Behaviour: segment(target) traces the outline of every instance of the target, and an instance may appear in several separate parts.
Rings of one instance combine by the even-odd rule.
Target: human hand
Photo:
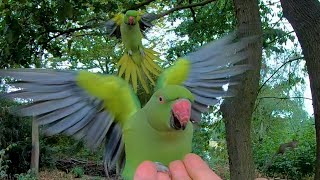
[[[139,165],[135,173],[134,180],[221,180],[221,178],[213,172],[205,162],[197,155],[190,153],[185,156],[183,160],[178,160],[174,161],[169,164],[169,170],[170,174],[162,172],[157,172],[156,166],[154,162],[149,161],[145,161]]]

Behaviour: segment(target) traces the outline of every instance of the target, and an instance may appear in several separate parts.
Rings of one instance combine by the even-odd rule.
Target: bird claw
[[[145,56],[145,52],[144,51],[142,48],[139,48],[140,54],[143,56]]]
[[[132,56],[133,52],[132,54],[132,50],[128,50],[128,55],[131,56]]]
[[[154,162],[156,165],[157,171],[160,172],[166,173],[169,174],[169,177],[170,175],[169,168],[163,164],[159,162]]]

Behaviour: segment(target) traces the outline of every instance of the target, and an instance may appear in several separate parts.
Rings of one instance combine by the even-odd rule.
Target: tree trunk
[[[243,76],[241,85],[236,87],[237,94],[235,97],[225,100],[221,107],[221,109],[225,121],[226,131],[226,135],[229,158],[230,176],[232,180],[247,180],[254,179],[255,167],[253,161],[251,141],[251,119],[257,95],[259,85],[262,50],[262,45],[261,34],[262,36],[261,22],[259,13],[258,0],[234,0],[234,6],[238,24],[238,36],[240,37],[256,35],[261,38],[253,44],[249,45],[249,57],[244,63],[253,65],[253,70],[249,71]]]
[[[39,127],[36,121],[35,117],[33,117],[32,122],[32,143],[31,160],[31,169],[32,171],[38,179],[39,173],[39,152],[40,154],[39,148],[40,150],[39,143]],[[43,50],[41,50],[38,55],[38,58],[36,58],[34,63],[36,67],[37,68],[41,68],[42,64],[42,60]]]
[[[320,77],[319,79],[320,71],[320,10],[320,2],[317,0],[306,0],[302,1],[294,0],[281,0],[281,4],[283,9],[283,14],[288,20],[292,26],[296,34],[301,45],[302,49],[306,62],[307,70],[309,75],[310,85],[311,90],[314,113],[316,133],[317,148],[316,163],[315,175],[315,179],[320,179]]]
[[[36,118],[33,118],[32,123],[32,144],[31,161],[31,169],[34,174],[38,177],[39,169],[39,128],[37,123],[35,119]]]

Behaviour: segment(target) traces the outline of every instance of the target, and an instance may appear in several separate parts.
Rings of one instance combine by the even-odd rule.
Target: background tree
[[[251,136],[251,118],[256,98],[259,85],[261,60],[262,54],[262,42],[261,38],[262,33],[260,16],[259,14],[258,1],[254,0],[250,0],[242,1],[234,0],[235,12],[237,19],[237,26],[239,30],[239,37],[256,35],[259,39],[257,41],[249,46],[249,59],[245,62],[253,66],[253,70],[247,72],[242,81],[242,86],[236,87],[237,96],[231,99],[226,99],[223,103],[221,107],[226,126],[226,135],[228,148],[230,171],[230,175],[231,179],[254,179],[254,167],[252,155]]]
[[[320,44],[319,46],[320,36],[319,32],[320,28],[320,2],[316,0],[308,0],[301,3],[296,2],[298,1],[289,0],[287,1],[281,0],[281,4],[283,8],[284,15],[288,20],[294,29],[301,45],[304,56],[305,56],[306,64],[309,76],[312,95],[312,99],[314,111],[315,125],[317,137],[317,156],[315,174],[315,179],[320,179],[320,90],[320,80],[319,76],[320,70]]]

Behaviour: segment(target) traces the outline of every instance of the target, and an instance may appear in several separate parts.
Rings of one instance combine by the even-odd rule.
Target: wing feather
[[[16,115],[23,116],[35,116],[50,112],[56,110],[72,105],[80,101],[81,99],[80,97],[72,96],[71,97],[60,99],[53,100],[40,102],[35,104],[25,105],[15,108],[14,110],[16,114]]]
[[[82,101],[64,108],[56,110],[51,112],[37,117],[37,121],[39,125],[45,125],[51,123],[68,116],[81,109],[86,105],[86,102],[84,101]]]
[[[85,139],[86,137],[88,144],[89,147],[93,147],[95,148],[99,146],[102,142],[110,128],[112,124],[113,120],[114,117],[109,113],[100,112],[96,117],[96,121],[97,123],[92,124],[88,130],[88,134],[87,132]],[[102,127],[104,128],[101,128]]]
[[[108,139],[105,144],[105,153],[104,160],[107,167],[111,169],[111,168],[115,167],[120,156],[120,155],[117,154],[121,154],[124,149],[124,144],[121,133],[122,135],[121,127],[118,125],[120,124],[113,124],[111,128],[111,132],[106,135]]]
[[[94,150],[104,141],[106,141],[106,148],[111,148],[106,150],[105,158],[109,160],[108,164],[114,166],[117,164],[123,164],[124,150],[122,137],[121,124],[125,123],[137,110],[141,108],[138,100],[128,83],[118,77],[109,75],[109,76],[95,74],[84,71],[60,71],[44,69],[12,69],[8,70],[0,70],[0,76],[13,78],[17,80],[11,84],[20,90],[1,95],[0,98],[15,99],[23,99],[29,102],[25,105],[20,105],[16,108],[12,109],[12,112],[20,116],[34,116],[38,124],[44,126],[44,132],[48,135],[53,135],[62,133],[73,136],[77,139],[82,139],[88,147]]]
[[[144,31],[148,28],[152,27],[153,25],[152,26],[152,21],[153,21],[159,18],[159,16],[153,13],[146,13],[142,15],[140,20],[139,22],[140,28],[143,32]]]

